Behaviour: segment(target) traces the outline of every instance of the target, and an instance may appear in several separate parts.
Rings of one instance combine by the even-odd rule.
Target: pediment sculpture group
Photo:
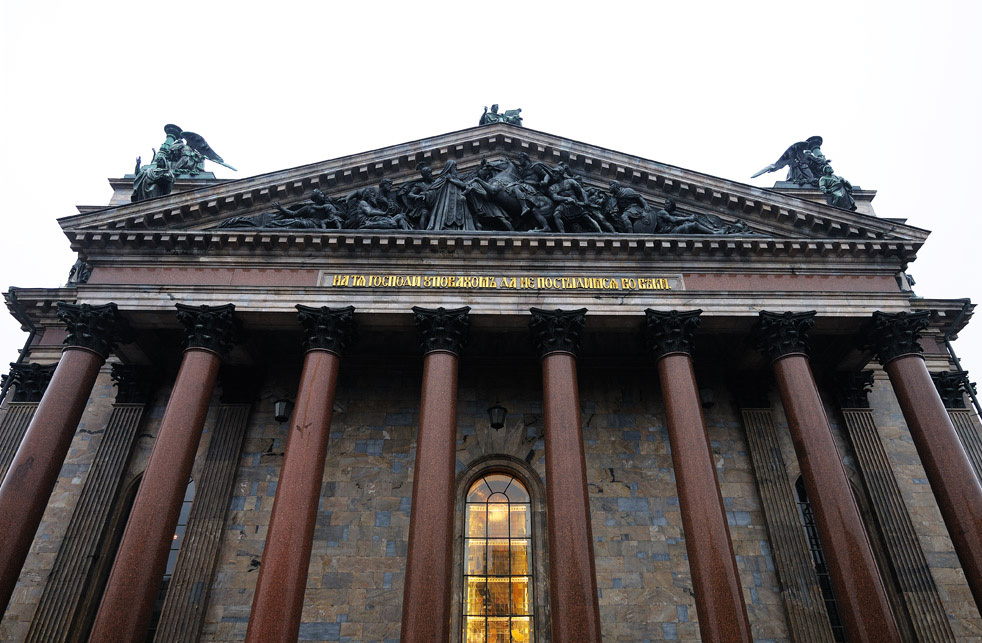
[[[390,179],[383,179],[378,186],[364,187],[338,198],[329,197],[319,190],[314,190],[310,200],[287,207],[276,203],[274,211],[248,217],[234,217],[223,222],[217,228],[280,228],[309,229],[459,231],[489,230],[567,233],[618,233],[748,235],[753,233],[743,222],[729,223],[712,214],[681,214],[670,197],[661,207],[654,206],[638,191],[612,180],[606,190],[588,185],[562,161],[555,166],[533,161],[524,152],[514,157],[498,160],[485,159],[472,171],[460,174],[455,160],[449,160],[438,174],[427,164],[418,165],[419,178],[395,187]]]
[[[454,160],[449,160],[438,174],[426,163],[417,166],[420,176],[397,187],[387,178],[376,186],[360,188],[342,197],[330,197],[315,189],[309,200],[289,206],[274,203],[274,210],[256,215],[232,217],[217,228],[282,228],[305,229],[460,231],[492,230],[525,232],[747,235],[756,234],[742,222],[727,222],[713,214],[687,214],[677,211],[674,200],[667,197],[659,208],[634,189],[611,180],[606,190],[588,184],[563,161],[554,166],[534,161],[525,153],[499,160],[483,159],[479,167],[461,175]],[[176,178],[193,178],[201,173],[206,159],[230,168],[201,136],[172,124],[165,127],[166,139],[147,166],[136,160],[133,203],[170,194]],[[814,136],[790,146],[778,160],[753,176],[788,167],[788,181],[800,186],[820,188],[830,206],[856,210],[850,182],[835,174],[821,149],[822,137]],[[495,104],[480,118],[480,125],[499,123],[521,126],[521,109],[499,111]]]

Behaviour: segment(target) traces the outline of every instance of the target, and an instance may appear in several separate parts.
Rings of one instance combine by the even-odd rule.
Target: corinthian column
[[[415,320],[424,354],[420,415],[417,436],[402,618],[401,639],[402,643],[445,643],[450,640],[450,610],[452,575],[452,550],[458,377],[457,373],[459,354],[468,337],[470,307],[426,309],[414,306]]]
[[[57,315],[68,328],[64,351],[0,487],[0,602],[0,616],[5,610],[54,486],[99,371],[117,341],[127,341],[128,331],[114,303],[98,306],[68,304],[59,301]]]
[[[648,348],[657,363],[659,378],[665,405],[669,438],[690,570],[692,577],[701,635],[704,641],[752,641],[750,628],[705,422],[692,362],[692,337],[702,311],[658,311],[647,309],[646,337]]]
[[[248,628],[246,641],[258,643],[289,642],[297,640],[300,624],[318,505],[323,477],[341,356],[354,337],[353,307],[332,309],[297,305],[299,320],[304,329],[304,363],[287,439],[287,444],[278,482]]]
[[[552,630],[553,641],[557,643],[600,643],[601,635],[591,521],[576,369],[576,360],[581,332],[584,326],[586,309],[549,311],[533,308],[530,328],[542,362],[547,504]]]
[[[166,566],[167,558],[220,364],[237,339],[239,324],[233,315],[234,305],[196,307],[177,304],[178,319],[186,328],[186,349],[116,556],[90,636],[92,642],[135,641],[144,639]]]
[[[977,605],[982,610],[982,487],[927,369],[919,342],[920,332],[928,326],[929,311],[914,313],[903,312],[895,314],[874,313],[869,340],[891,381],[902,411]]]
[[[900,641],[900,636],[862,521],[831,432],[831,427],[808,362],[806,334],[814,323],[815,313],[773,313],[764,311],[759,314],[758,338],[760,349],[771,362],[784,408],[805,487],[813,508],[821,542],[827,558],[833,588],[850,641]]]

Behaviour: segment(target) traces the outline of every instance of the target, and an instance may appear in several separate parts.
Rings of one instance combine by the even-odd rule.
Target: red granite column
[[[579,347],[579,337],[585,322],[586,309],[549,311],[533,308],[530,328],[542,361],[547,503],[552,631],[552,640],[558,643],[593,643],[602,641],[593,543],[575,357]]]
[[[447,643],[450,639],[450,617],[452,570],[452,553],[456,435],[457,374],[458,356],[467,339],[469,306],[448,310],[443,308],[429,309],[414,307],[415,321],[420,334],[424,357],[420,412],[417,439],[402,616],[401,639],[402,643]]]
[[[168,554],[220,365],[235,339],[237,324],[233,316],[234,305],[196,307],[177,304],[178,318],[187,328],[186,349],[111,571],[90,636],[91,643],[144,640],[164,572]]]
[[[256,643],[295,642],[298,637],[327,450],[341,355],[354,336],[353,307],[333,309],[325,307],[315,308],[298,305],[299,319],[305,330],[304,347],[306,351],[299,387],[288,433],[287,441],[252,607],[246,640]]]
[[[68,326],[67,345],[0,487],[0,613],[0,618],[6,608],[27,555],[99,371],[117,340],[128,334],[114,303],[97,306],[69,304],[58,302],[58,318]]]
[[[692,578],[701,637],[705,641],[753,641],[714,463],[691,358],[692,335],[699,322],[700,310],[684,312],[672,311],[664,312],[648,309],[646,329],[648,348],[657,361],[660,384],[665,404],[669,437],[689,565]]]
[[[808,362],[805,334],[814,323],[815,312],[784,314],[761,312],[758,337],[762,352],[771,360],[805,487],[812,505],[822,545],[826,555],[833,588],[850,641],[900,641],[900,635],[862,521],[831,432],[831,427]]]
[[[904,312],[896,314],[874,313],[870,340],[890,380],[960,561],[977,606],[982,610],[982,487],[921,356],[919,334],[928,325],[929,311],[910,314]]]

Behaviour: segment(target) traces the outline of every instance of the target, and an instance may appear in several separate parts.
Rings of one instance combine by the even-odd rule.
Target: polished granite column
[[[253,643],[296,642],[299,632],[310,558],[320,496],[341,358],[344,351],[354,338],[354,308],[316,308],[298,305],[299,320],[304,329],[304,362],[288,433],[287,441],[251,611],[246,640]]]
[[[14,393],[6,399],[6,412],[0,422],[0,482],[1,482],[22,440],[54,371],[56,364],[43,365],[34,363],[12,363],[9,375],[5,375],[3,379],[9,378]]]
[[[921,332],[928,326],[930,312],[924,311],[916,313],[874,313],[868,339],[890,379],[913,440],[977,606],[982,610],[982,486],[927,369],[919,341]]]
[[[814,323],[815,313],[775,313],[762,311],[756,335],[760,349],[770,361],[778,387],[805,487],[813,508],[822,545],[826,555],[833,587],[850,642],[900,641],[900,634],[856,503],[831,432],[831,428],[810,367],[807,352],[806,334]]]
[[[689,566],[692,578],[701,637],[705,641],[753,641],[709,439],[703,414],[691,356],[693,335],[702,311],[657,311],[647,308],[645,329],[648,350],[656,361],[666,412],[667,425]]]
[[[424,354],[419,424],[417,433],[411,510],[402,614],[401,639],[402,643],[447,643],[450,639],[450,612],[453,571],[452,562],[455,466],[457,422],[458,364],[461,349],[468,339],[470,307],[429,309],[413,307],[414,316]]]
[[[58,318],[69,327],[64,351],[0,487],[0,616],[6,608],[51,494],[100,369],[117,341],[128,340],[128,331],[114,303],[96,306],[58,302]]]
[[[580,335],[585,323],[586,309],[570,310],[545,310],[532,308],[531,332],[541,359],[543,383],[543,408],[545,437],[546,483],[552,628],[552,640],[558,643],[597,643],[602,641],[591,522],[576,366]]]
[[[196,307],[177,304],[179,321],[186,327],[186,350],[137,493],[91,632],[90,641],[94,643],[141,640],[145,637],[166,565],[168,555],[220,365],[239,335],[239,325],[234,316],[234,305]]]

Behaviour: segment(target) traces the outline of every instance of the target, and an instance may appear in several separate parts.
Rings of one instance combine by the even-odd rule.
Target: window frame
[[[532,641],[551,641],[549,601],[548,563],[545,496],[544,487],[538,474],[522,460],[504,455],[496,455],[479,459],[457,477],[455,493],[453,556],[452,602],[451,621],[451,643],[463,643],[464,576],[466,557],[464,549],[466,500],[469,489],[480,477],[496,473],[513,476],[524,486],[530,497],[530,537],[532,549],[532,616],[533,630]]]

